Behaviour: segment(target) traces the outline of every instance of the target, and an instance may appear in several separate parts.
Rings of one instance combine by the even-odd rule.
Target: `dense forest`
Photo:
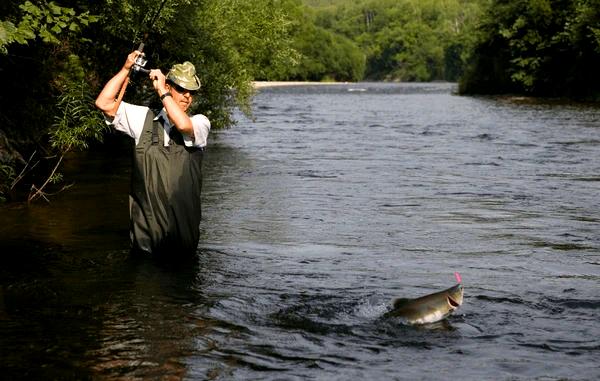
[[[377,81],[458,81],[463,94],[489,94],[510,93],[543,96],[564,96],[597,100],[600,95],[600,0],[201,0],[103,0],[92,2],[80,0],[19,0],[0,3],[0,70],[5,86],[0,96],[0,200],[16,198],[15,191],[19,186],[28,188],[30,200],[44,196],[43,188],[48,184],[61,184],[60,164],[65,154],[102,140],[108,129],[92,103],[103,83],[121,67],[127,54],[144,41],[150,67],[169,68],[173,63],[190,60],[197,66],[204,84],[194,108],[210,117],[214,129],[232,125],[231,112],[236,107],[249,114],[253,80]],[[149,81],[135,77],[126,94],[128,100],[151,104],[155,101]]]
[[[475,26],[487,1],[483,0],[375,0],[349,1],[307,1],[306,5],[312,5],[304,14],[305,21],[294,36],[295,47],[303,56],[298,65],[288,74],[289,78],[318,80],[327,79],[356,81],[361,80],[414,81],[448,80],[455,81],[462,75],[470,49],[475,43]]]
[[[354,1],[332,0],[305,0],[311,11],[305,13],[305,31],[294,35],[295,47],[303,54],[300,64],[289,74],[289,78],[310,79],[414,81],[428,81],[437,80],[460,81],[461,92],[471,94],[517,93],[541,96],[562,96],[597,99],[600,93],[600,76],[597,69],[600,65],[600,0],[358,0]],[[319,35],[321,44],[328,42],[328,49],[310,44]],[[332,51],[337,53],[336,65],[327,66]]]
[[[469,52],[470,59],[465,74],[461,79],[461,92],[466,93],[516,93],[540,96],[567,96],[573,98],[600,99],[600,75],[598,69],[600,65],[600,0],[536,0],[522,1],[495,0],[485,11],[478,22],[476,43]]]

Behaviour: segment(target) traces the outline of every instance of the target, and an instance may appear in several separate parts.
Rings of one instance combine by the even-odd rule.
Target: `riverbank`
[[[349,82],[326,82],[304,81],[253,81],[252,83],[255,89],[267,88],[278,87],[306,86],[307,85],[314,86],[347,84]]]

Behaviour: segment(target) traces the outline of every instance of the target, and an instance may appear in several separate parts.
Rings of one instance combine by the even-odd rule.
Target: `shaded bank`
[[[600,20],[600,2],[596,0],[543,1],[537,2],[493,0],[482,18],[478,31],[478,39],[472,50],[470,64],[460,82],[460,93],[465,94],[523,94],[548,97],[562,97],[600,101],[600,31],[598,27]]]
[[[258,89],[281,87],[304,86],[310,85],[308,86],[323,86],[341,84],[337,82],[326,82],[304,81],[253,81],[252,84],[253,88]]]

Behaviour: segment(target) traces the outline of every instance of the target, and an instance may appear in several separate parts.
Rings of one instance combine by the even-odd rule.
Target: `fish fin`
[[[406,304],[411,301],[411,299],[405,298],[398,298],[393,301],[393,308],[396,309]]]

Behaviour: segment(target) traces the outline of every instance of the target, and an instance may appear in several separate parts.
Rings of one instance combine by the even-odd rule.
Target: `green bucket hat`
[[[182,64],[175,64],[169,71],[166,77],[167,80],[172,82],[181,87],[190,91],[194,91],[200,89],[201,83],[198,77],[197,77],[194,65],[191,62],[187,61]]]

